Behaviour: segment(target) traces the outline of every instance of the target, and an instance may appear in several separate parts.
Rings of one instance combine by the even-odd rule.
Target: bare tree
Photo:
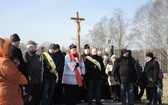
[[[165,66],[165,61],[167,61],[168,41],[168,31],[167,27],[168,23],[168,1],[164,0],[157,0],[149,2],[147,4],[142,6],[136,13],[135,17],[134,18],[134,22],[136,33],[139,34],[139,40],[137,39],[138,40],[140,47],[141,45],[144,51],[144,55],[147,49],[148,50],[154,52],[159,61],[161,61],[161,65],[163,63]]]
[[[134,35],[135,33],[137,37],[136,40],[137,44],[140,50],[143,50],[143,55],[145,56],[147,50],[152,48],[151,43],[151,39],[150,41],[151,34],[149,30],[150,30],[150,27],[149,14],[150,3],[148,3],[144,5],[138,9],[134,17],[133,23],[134,29]],[[142,59],[144,59],[143,57]]]
[[[132,33],[129,20],[125,15],[123,11],[120,9],[114,9],[113,15],[112,16],[109,20],[109,34],[114,43],[113,44],[120,50],[122,48],[128,48],[131,44],[132,42],[133,44],[134,33]]]
[[[92,46],[100,49],[103,49],[104,45],[105,45],[106,39],[108,35],[107,26],[107,18],[105,17],[103,17],[100,22],[95,25],[91,31],[90,29],[87,35],[89,37],[89,41]]]

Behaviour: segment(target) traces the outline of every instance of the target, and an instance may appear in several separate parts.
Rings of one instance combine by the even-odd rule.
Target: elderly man
[[[88,105],[92,105],[93,94],[94,92],[95,93],[96,103],[96,105],[104,105],[101,102],[101,82],[103,75],[104,77],[105,71],[104,65],[103,63],[103,59],[99,56],[97,54],[97,50],[98,49],[94,48],[91,50],[91,54],[90,56],[86,56],[86,59],[85,66],[87,70],[87,74],[88,88],[88,93],[87,97],[88,101]],[[96,90],[93,92],[94,88]]]
[[[39,100],[39,96],[38,98],[39,92],[40,81],[41,75],[41,69],[40,65],[39,58],[36,54],[37,43],[31,40],[27,42],[27,50],[23,52],[23,56],[24,60],[26,63],[28,70],[29,77],[29,81],[28,85],[25,86],[24,97],[24,105],[37,105]]]

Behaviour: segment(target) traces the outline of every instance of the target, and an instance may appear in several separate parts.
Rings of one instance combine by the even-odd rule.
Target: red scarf
[[[81,87],[83,85],[82,82],[80,74],[77,68],[75,66],[74,70],[76,74],[76,79],[79,87]],[[72,56],[74,55],[70,53],[68,54],[70,57],[72,63],[72,61],[76,62],[76,60],[74,56]],[[82,58],[77,54],[78,61],[81,62]]]

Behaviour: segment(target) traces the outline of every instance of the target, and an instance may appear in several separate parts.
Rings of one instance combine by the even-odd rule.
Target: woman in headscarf
[[[21,92],[19,86],[19,85],[23,84],[27,84],[27,80],[23,74],[19,71],[18,71],[17,67],[18,63],[17,65],[9,58],[10,56],[11,41],[8,39],[4,39],[0,38],[0,105],[23,105],[22,97],[21,96]]]

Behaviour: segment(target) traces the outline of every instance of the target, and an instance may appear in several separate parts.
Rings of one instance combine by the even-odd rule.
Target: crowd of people
[[[27,43],[26,50],[22,52],[19,46],[21,38],[16,34],[12,34],[9,39],[0,38],[0,105],[64,105],[62,104],[71,105],[75,105],[83,101],[88,103],[88,105],[92,105],[94,98],[96,105],[103,105],[100,99],[109,99],[112,101],[120,101],[124,105],[128,104],[130,105],[134,105],[136,101],[141,101],[145,88],[146,90],[147,105],[162,105],[162,99],[161,101],[163,84],[162,82],[163,74],[157,60],[154,56],[152,52],[147,52],[146,57],[145,67],[141,66],[138,59],[136,60],[132,57],[131,50],[125,49],[121,49],[121,55],[119,56],[106,54],[102,57],[99,53],[97,48],[91,48],[87,43],[84,47],[84,52],[81,56],[77,52],[77,46],[72,43],[69,47],[69,51],[65,53],[66,52],[61,52],[59,44],[51,43],[47,49],[49,50],[46,52],[42,46],[40,54],[36,53],[38,44],[34,41],[30,40]]]

